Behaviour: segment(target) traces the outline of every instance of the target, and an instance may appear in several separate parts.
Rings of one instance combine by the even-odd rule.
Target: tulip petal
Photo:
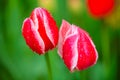
[[[79,70],[82,70],[88,68],[90,66],[94,65],[96,62],[98,57],[97,52],[95,46],[92,41],[92,39],[90,37],[87,32],[86,32],[80,28],[79,29],[79,34],[80,36],[78,40],[78,54],[79,52],[78,57],[78,63],[76,68]]]
[[[71,25],[67,22],[64,20],[62,22],[61,28],[60,26],[59,34],[58,47],[58,53],[62,59],[63,55],[62,48],[65,36],[66,36],[66,34],[68,31]]]
[[[49,11],[44,10],[46,11],[43,11],[44,23],[46,31],[46,33],[53,45],[56,46],[58,42],[58,29],[56,25],[56,23],[52,17],[48,12]]]
[[[56,30],[55,29],[54,31],[56,34],[54,35],[58,35],[57,34],[58,31],[56,31],[58,29],[56,29],[56,25],[54,20],[52,19],[50,15],[48,16],[49,13],[45,10],[42,8],[36,8],[31,15],[31,17],[30,17],[36,25],[38,27],[38,31],[40,35],[44,41],[45,45],[45,51],[49,51],[48,50],[53,48],[55,45],[53,41],[54,39],[53,40],[52,36],[55,36],[51,34],[54,34],[51,32],[52,31],[50,30],[55,28]],[[51,25],[47,24],[50,23],[51,24],[53,20],[54,24],[52,24],[52,27],[50,28]],[[51,22],[49,22],[50,20],[48,22],[49,17],[51,20]],[[56,40],[55,40],[56,42],[58,41]]]
[[[77,64],[78,59],[78,55],[77,44],[78,39],[77,35],[73,35],[69,37],[65,40],[63,47],[63,58],[64,62],[70,71],[73,71]]]
[[[22,32],[23,35],[26,40],[26,42],[32,50],[38,53],[44,53],[44,47],[45,49],[44,43],[42,39],[39,35],[39,34],[34,27],[34,23],[33,22],[30,18],[26,18],[23,23]]]

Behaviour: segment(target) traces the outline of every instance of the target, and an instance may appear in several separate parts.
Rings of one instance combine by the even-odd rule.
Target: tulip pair
[[[23,23],[22,29],[22,33],[27,44],[32,50],[39,54],[43,54],[49,50],[50,50],[56,47],[57,43],[58,45],[58,53],[61,57],[66,65],[70,71],[76,70],[82,70],[87,68],[90,66],[91,66],[96,63],[98,56],[97,52],[93,43],[90,37],[87,32],[80,28],[74,25],[70,25],[67,21],[63,20],[62,24],[59,31],[58,30],[56,23],[48,11],[42,8],[38,8],[34,9],[30,17],[25,19]]]

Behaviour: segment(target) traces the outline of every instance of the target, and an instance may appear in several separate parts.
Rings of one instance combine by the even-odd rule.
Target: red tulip
[[[31,14],[30,17],[25,19],[23,23],[22,29],[22,33],[27,44],[31,49],[39,54],[43,54],[44,53],[50,49],[54,48],[57,45],[58,41],[58,29],[56,25],[56,23],[48,11],[42,8],[35,8]]]
[[[83,70],[95,64],[98,58],[98,54],[94,44],[93,44],[92,40],[88,34],[87,32],[80,28],[74,25],[70,25],[69,23],[64,20],[63,20],[62,24],[60,28],[59,34],[58,47],[58,53],[64,61],[64,62],[70,71],[72,71],[76,69],[77,70]]]
[[[113,9],[114,5],[115,0],[114,2],[114,0],[87,0],[87,4],[89,12],[95,17],[103,17],[110,13]]]

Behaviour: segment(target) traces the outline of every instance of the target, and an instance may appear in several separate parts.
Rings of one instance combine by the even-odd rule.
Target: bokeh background
[[[63,62],[63,60],[59,57],[57,53],[57,49],[50,51],[49,52],[50,66],[52,71],[51,75],[53,80],[120,80],[120,0],[115,0],[116,2],[113,12],[109,15],[108,16],[101,19],[96,19],[91,16],[88,11],[87,8],[85,0],[0,0],[0,80],[49,80],[48,70],[45,58],[45,54],[40,56],[32,51],[26,44],[23,38],[21,31],[22,24],[24,19],[29,16],[32,10],[37,7],[42,7],[47,9],[52,15],[56,21],[56,22],[59,28],[60,26],[63,18],[64,19],[68,21],[72,24],[79,26],[84,29],[89,33],[93,40],[95,44],[98,51],[99,57],[96,65],[93,66],[83,71],[77,71],[73,73],[70,72],[67,68]]]

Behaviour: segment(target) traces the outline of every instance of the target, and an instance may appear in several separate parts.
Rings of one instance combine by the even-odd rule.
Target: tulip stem
[[[107,79],[110,72],[109,73],[110,69],[110,64],[109,66],[110,62],[110,39],[109,30],[104,22],[102,20],[102,25],[103,25],[101,29],[101,41],[102,45],[101,43],[103,57],[103,63],[105,66],[104,65],[105,69],[105,73],[106,77],[105,78]]]
[[[49,80],[52,80],[52,72],[50,62],[48,51],[45,55],[45,58],[47,66],[48,72],[48,76]]]

